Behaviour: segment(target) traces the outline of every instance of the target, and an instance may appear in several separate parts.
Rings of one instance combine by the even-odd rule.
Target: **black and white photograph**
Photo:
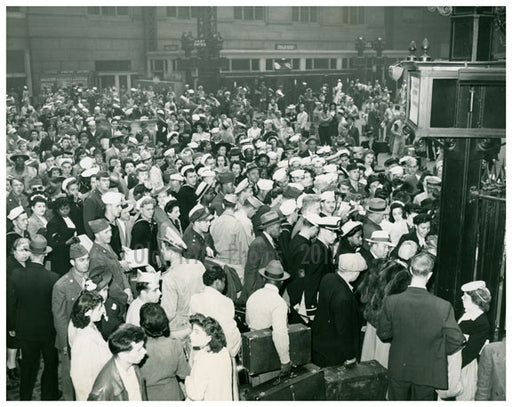
[[[13,0],[0,7],[5,28],[4,99],[0,125],[6,130],[5,157],[5,279],[2,283],[6,371],[0,375],[1,401],[256,401],[289,402],[507,401],[506,392],[506,148],[506,6],[456,1],[435,6],[426,1],[409,3],[193,1],[51,3]]]

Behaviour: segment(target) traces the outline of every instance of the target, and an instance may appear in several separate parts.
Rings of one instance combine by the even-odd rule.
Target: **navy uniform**
[[[197,201],[197,197],[195,194],[195,190],[192,186],[185,184],[181,188],[177,195],[177,199],[179,203],[180,211],[180,220],[183,228],[186,229],[189,224],[189,213],[192,208],[196,205]]]
[[[183,255],[185,258],[194,259],[198,260],[204,263],[206,255],[206,249],[207,245],[205,237],[198,233],[193,229],[192,225],[189,225],[185,230],[183,234],[183,240],[187,246],[187,249],[183,251]]]
[[[8,214],[12,209],[19,206],[22,206],[26,213],[30,215],[30,207],[27,195],[23,193],[20,195],[15,195],[12,191],[8,194],[7,199],[7,205],[6,210]]]
[[[156,269],[160,268],[156,260],[158,254],[158,246],[156,238],[157,234],[157,224],[153,220],[149,221],[139,217],[133,226],[131,235],[132,237],[130,247],[132,249],[138,249],[145,248],[149,249],[149,263]]]
[[[105,217],[104,216],[105,209],[105,205],[101,200],[102,193],[96,188],[92,190],[84,201],[83,210],[83,219],[85,231],[90,238],[93,239],[94,235],[88,223],[89,221]]]

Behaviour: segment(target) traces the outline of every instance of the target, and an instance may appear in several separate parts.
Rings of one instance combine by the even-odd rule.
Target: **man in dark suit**
[[[29,246],[31,261],[26,268],[15,271],[12,276],[13,288],[8,303],[9,311],[13,317],[8,319],[15,321],[15,326],[8,329],[16,332],[16,337],[19,341],[22,354],[21,367],[20,400],[32,400],[32,395],[39,369],[41,354],[44,362],[44,368],[41,379],[41,400],[59,400],[58,379],[58,356],[55,347],[55,330],[52,315],[52,288],[60,276],[48,270],[43,265],[47,254],[51,252],[51,247],[47,246],[47,240],[41,235],[35,235]]]
[[[281,219],[276,211],[270,211],[262,215],[260,227],[263,231],[261,235],[257,236],[250,245],[247,256],[247,260],[244,271],[244,277],[242,293],[237,302],[239,305],[244,305],[251,294],[264,286],[264,281],[258,270],[265,268],[270,261],[275,260],[281,260],[277,250],[276,242],[279,237]]]
[[[412,277],[409,287],[402,293],[386,297],[377,324],[377,333],[382,342],[391,342],[388,367],[389,386],[388,391],[389,400],[436,400],[436,389],[448,389],[448,377],[447,356],[459,350],[464,342],[464,336],[455,319],[452,304],[429,293],[426,288],[427,283],[432,274],[435,259],[429,254],[423,252],[412,258],[410,269]]]
[[[92,190],[85,200],[83,206],[83,218],[85,230],[90,239],[94,239],[94,234],[90,228],[89,221],[105,217],[104,216],[105,210],[105,206],[101,199],[102,195],[108,191],[110,186],[110,175],[106,172],[98,172],[95,176],[97,183],[96,189]]]
[[[380,225],[385,216],[389,211],[385,200],[380,198],[372,198],[368,200],[366,210],[367,214],[363,221],[363,243],[362,247],[369,250],[369,245],[367,239],[370,239],[373,232],[382,230],[382,227]]]
[[[364,258],[358,253],[348,253],[340,255],[337,272],[326,274],[321,281],[319,289],[318,307],[312,326],[312,362],[321,367],[341,365],[352,366],[356,363],[356,357],[359,351],[360,337],[362,318],[357,301],[352,291],[350,283],[356,280],[360,273],[367,268]]]
[[[68,344],[68,327],[74,303],[80,295],[88,277],[89,267],[89,254],[85,247],[78,243],[72,244],[69,250],[69,255],[72,268],[57,281],[53,288],[52,295],[52,307],[53,319],[56,332],[55,346],[59,353],[59,357],[61,361],[61,376],[63,396],[64,400],[69,401],[73,401],[73,386],[70,375],[70,364]]]
[[[359,146],[360,142],[360,137],[359,130],[354,124],[354,119],[352,116],[348,116],[346,120],[347,120],[347,125],[346,127],[348,131],[348,136],[354,140],[355,144],[353,145],[358,146]]]
[[[485,401],[489,400],[496,401],[505,401],[506,393],[506,341],[504,337],[502,341],[489,344],[484,347],[481,353],[478,368],[478,377],[477,388],[475,398],[476,401]]]

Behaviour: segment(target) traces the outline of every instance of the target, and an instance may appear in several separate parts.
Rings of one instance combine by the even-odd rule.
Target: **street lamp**
[[[363,56],[363,53],[366,47],[366,43],[364,38],[360,36],[356,38],[355,45],[355,49],[357,50],[359,58]]]
[[[373,48],[376,52],[377,57],[382,57],[382,53],[384,46],[384,40],[380,37],[379,37],[373,41],[372,46]]]

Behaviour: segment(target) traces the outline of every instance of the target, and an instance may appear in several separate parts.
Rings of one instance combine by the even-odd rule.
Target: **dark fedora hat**
[[[283,281],[290,278],[290,274],[284,271],[284,270],[279,260],[273,260],[268,263],[266,267],[258,270],[259,273],[266,279],[276,281]]]
[[[14,153],[10,155],[9,159],[14,162],[15,162],[18,157],[20,157],[24,159],[25,162],[31,158],[26,154],[19,151],[15,151]]]
[[[38,234],[34,236],[29,245],[29,251],[33,253],[34,254],[49,254],[52,250],[52,248],[47,245],[47,241],[45,237],[39,234]]]
[[[91,289],[87,288],[88,291],[101,291],[105,287],[109,285],[112,279],[112,273],[110,269],[109,269],[107,265],[101,264],[103,265],[98,265],[91,269],[89,273],[89,281],[95,284],[89,287]]]
[[[270,211],[265,213],[261,216],[260,221],[260,229],[262,229],[272,225],[276,223],[280,223],[281,219],[276,211]]]

